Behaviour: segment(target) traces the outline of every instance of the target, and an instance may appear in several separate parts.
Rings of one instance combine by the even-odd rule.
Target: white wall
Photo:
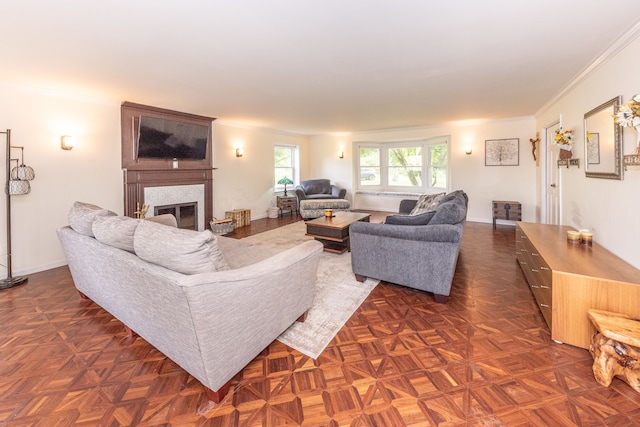
[[[355,174],[355,162],[352,143],[363,141],[393,141],[421,139],[449,135],[451,140],[450,154],[451,182],[450,190],[463,189],[469,196],[468,221],[492,222],[492,200],[513,200],[522,202],[524,221],[536,222],[536,166],[531,153],[531,146],[529,139],[535,137],[535,119],[530,117],[446,125],[430,127],[368,132],[337,136],[316,136],[311,138],[311,151],[310,178],[326,177],[331,179],[333,183],[348,189],[348,196],[356,209],[369,209],[396,212],[400,200],[408,197],[401,195],[385,196],[381,195],[369,196],[358,194],[354,191],[358,177]],[[485,139],[519,138],[519,166],[485,166]],[[465,155],[465,145],[471,145],[473,150],[471,155]],[[345,158],[340,160],[336,154],[343,148],[345,152]]]
[[[250,209],[253,219],[267,217],[267,207],[275,206],[274,179],[274,145],[279,144],[294,145],[299,147],[301,167],[302,172],[308,169],[308,137],[261,129],[241,127],[214,121],[213,128],[214,151],[213,156],[214,167],[218,168],[214,173],[214,217],[219,218],[225,218],[225,211],[236,209]],[[244,149],[244,156],[239,158],[235,155],[235,147],[240,147]],[[289,195],[293,194],[293,186],[288,186],[287,190]]]
[[[338,136],[308,137],[261,129],[244,128],[216,121],[213,127],[214,151],[214,197],[214,216],[223,217],[226,210],[237,208],[251,209],[253,219],[266,217],[266,209],[274,204],[273,181],[273,145],[280,143],[300,146],[301,179],[325,177],[348,189],[351,198],[354,194],[352,142],[357,141],[381,141],[425,138],[447,135],[451,136],[451,190],[464,189],[469,195],[469,221],[491,222],[491,199],[514,199],[523,203],[523,221],[538,221],[541,170],[533,161],[529,140],[536,132],[562,115],[564,127],[574,129],[577,142],[583,139],[582,120],[584,113],[617,95],[623,95],[623,102],[640,91],[634,71],[640,63],[640,40],[635,40],[612,59],[571,91],[533,118],[524,118],[361,133]],[[67,223],[67,213],[73,201],[80,200],[97,204],[123,214],[123,187],[120,154],[120,102],[78,98],[0,83],[0,130],[12,129],[12,145],[25,146],[25,162],[37,172],[30,195],[12,197],[12,218],[13,268],[16,275],[48,269],[66,263],[55,233],[57,228]],[[563,224],[595,230],[595,240],[640,269],[640,222],[637,218],[640,211],[640,167],[635,167],[624,173],[624,181],[585,178],[583,167],[563,170]],[[484,140],[500,138],[520,138],[520,166],[484,167]],[[396,211],[400,197],[365,198],[354,200],[354,207]],[[60,135],[74,134],[78,145],[71,151],[60,150]],[[626,154],[635,146],[635,131],[625,128],[624,135]],[[0,262],[4,261],[6,236],[4,226],[0,223]],[[246,150],[243,158],[235,158],[234,144],[240,145]],[[583,146],[579,142],[574,146],[575,157],[584,158]],[[473,145],[473,155],[465,156],[463,147],[468,144]],[[345,151],[345,159],[338,159],[338,150]],[[0,198],[0,208],[4,212],[4,198]]]
[[[605,179],[586,178],[582,163],[580,168],[562,169],[562,223],[580,229],[585,227],[594,231],[594,240],[634,266],[640,269],[640,251],[638,247],[640,240],[640,223],[638,214],[640,210],[640,167],[631,167],[624,173],[622,181]],[[637,38],[628,45],[568,93],[549,106],[536,117],[538,130],[548,125],[562,115],[564,128],[574,129],[575,141],[573,149],[575,159],[579,157],[584,164],[584,139],[583,118],[585,113],[616,96],[622,95],[622,103],[626,102],[634,95],[640,92],[640,83],[636,71],[640,65],[640,38]],[[623,136],[624,154],[630,153],[635,146],[635,130],[625,127]]]
[[[120,113],[119,104],[87,99],[70,99],[57,94],[0,84],[2,95],[0,99],[0,129],[4,132],[8,127],[12,132],[12,145],[24,146],[25,163],[34,168],[36,177],[31,183],[31,194],[11,197],[12,217],[12,263],[14,275],[25,274],[50,268],[67,263],[55,232],[57,228],[67,224],[67,213],[73,202],[79,200],[98,204],[122,214],[123,210],[123,195],[122,174],[120,166]],[[66,134],[76,136],[77,145],[71,152],[60,149],[60,136]],[[1,214],[0,227],[0,250],[3,266],[6,255],[5,215]],[[5,212],[5,197],[0,197],[1,210]],[[0,136],[2,150],[6,150],[4,134]],[[3,178],[5,173],[4,162],[0,162]],[[19,155],[20,150],[12,150],[12,157]],[[6,270],[2,268],[0,275],[6,277]]]

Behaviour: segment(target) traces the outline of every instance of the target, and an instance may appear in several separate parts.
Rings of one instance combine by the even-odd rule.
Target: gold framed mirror
[[[584,114],[585,172],[586,177],[622,180],[622,144],[620,126],[615,124],[613,117],[621,101],[621,96],[617,96]]]

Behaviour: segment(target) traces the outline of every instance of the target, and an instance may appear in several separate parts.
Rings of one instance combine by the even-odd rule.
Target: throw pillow
[[[134,253],[134,235],[139,223],[143,220],[124,216],[96,217],[93,223],[92,230],[97,240],[105,244],[130,252]],[[177,222],[175,217],[170,214],[164,214],[143,219],[145,220],[173,227],[177,227]]]
[[[406,225],[427,225],[436,212],[430,211],[421,214],[415,215],[391,215],[387,216],[385,220],[385,224]]]
[[[416,204],[413,208],[409,215],[416,215],[424,213],[429,211],[433,211],[440,202],[443,197],[444,197],[445,193],[431,194],[425,194],[420,196]]]
[[[445,195],[441,201],[441,203],[456,199],[456,198],[463,202],[466,207],[467,201],[467,197],[463,190],[456,190],[452,192]]]
[[[97,217],[93,223],[92,229],[96,239],[105,244],[130,252],[134,253],[134,234],[139,224],[140,220],[124,216],[111,216],[103,217]]]
[[[184,274],[195,274],[227,270],[228,266],[218,246],[216,237],[211,231],[207,230],[200,232],[175,228],[149,221],[141,221],[134,234],[134,251],[141,259]]]
[[[466,209],[462,205],[462,203],[454,200],[441,204],[436,210],[435,214],[431,220],[429,224],[456,224],[462,222],[466,217]]]
[[[116,215],[115,213],[92,204],[76,201],[71,208],[68,214],[68,223],[73,230],[81,234],[94,237],[92,227],[94,220],[98,217]]]

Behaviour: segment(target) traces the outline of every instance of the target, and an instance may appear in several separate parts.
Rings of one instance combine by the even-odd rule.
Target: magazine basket
[[[214,219],[210,221],[210,226],[213,233],[218,234],[226,234],[232,232],[234,229],[234,220],[230,218],[226,218],[221,220]]]

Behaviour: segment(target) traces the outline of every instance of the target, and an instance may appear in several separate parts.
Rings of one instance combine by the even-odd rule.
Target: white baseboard
[[[66,259],[44,265],[39,266],[31,268],[19,270],[17,271],[13,271],[13,277],[20,276],[26,276],[30,274],[37,273],[59,267],[67,265]],[[5,273],[0,279],[4,279],[7,278],[7,274]]]

